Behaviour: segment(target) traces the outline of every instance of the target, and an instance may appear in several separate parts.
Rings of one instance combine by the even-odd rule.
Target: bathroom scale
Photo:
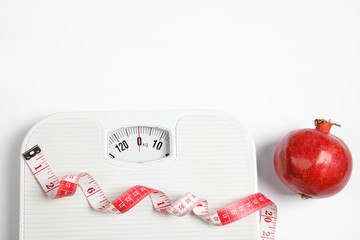
[[[257,180],[255,147],[251,135],[241,124],[220,112],[214,111],[126,111],[121,112],[78,112],[53,114],[41,120],[32,127],[23,140],[21,161],[20,228],[20,239],[77,239],[100,239],[104,240],[117,239],[238,239],[272,239],[276,227],[271,225],[265,232],[258,228],[263,219],[265,224],[276,224],[275,212],[265,211],[269,215],[251,214],[232,223],[232,214],[237,214],[259,203],[259,196],[245,203],[232,204],[257,192]],[[72,196],[57,198],[61,194],[66,195],[74,185],[69,179],[76,177],[81,184],[80,175],[85,177],[91,185],[81,189],[72,188]],[[216,217],[202,214],[199,210],[181,212],[182,207],[190,208],[187,204],[193,195],[192,208],[199,208],[206,203],[206,211],[215,212]],[[137,200],[135,194],[140,197],[140,189],[152,192],[152,196]],[[94,205],[90,199],[92,195],[102,199],[103,205]],[[173,202],[180,205],[171,209],[174,215],[165,213]],[[110,210],[108,202],[113,201],[111,206],[116,214],[107,213],[104,209]],[[121,208],[129,202],[136,201],[129,209]],[[67,175],[67,181],[53,180]],[[56,188],[62,184],[65,190],[61,193]],[[157,209],[156,204],[160,207],[166,203],[167,207]],[[127,199],[130,190],[134,196]],[[128,194],[120,199],[121,193]],[[160,199],[166,195],[166,202]],[[156,194],[161,198],[154,200]]]

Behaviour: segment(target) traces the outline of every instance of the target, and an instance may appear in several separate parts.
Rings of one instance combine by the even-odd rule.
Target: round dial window
[[[168,131],[156,127],[144,126],[135,126],[131,127],[121,128],[112,132],[108,133],[108,155],[110,158],[127,162],[133,162],[142,163],[157,160],[168,157],[170,154],[170,136]]]

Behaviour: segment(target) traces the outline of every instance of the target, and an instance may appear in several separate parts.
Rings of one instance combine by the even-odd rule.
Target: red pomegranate
[[[274,158],[274,164],[277,175],[283,183],[293,191],[301,195],[303,199],[312,198],[323,198],[331,196],[341,191],[345,186],[349,180],[352,169],[352,159],[350,151],[344,142],[339,138],[329,133],[332,125],[340,126],[340,125],[321,119],[315,119],[315,129],[301,129],[292,131],[285,136],[277,146]]]

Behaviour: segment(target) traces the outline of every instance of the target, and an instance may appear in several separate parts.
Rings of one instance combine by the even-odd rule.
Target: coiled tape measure
[[[22,156],[32,173],[40,184],[43,190],[50,199],[56,199],[74,195],[79,185],[88,202],[94,210],[108,213],[123,214],[137,205],[145,198],[149,196],[154,209],[159,212],[180,217],[187,215],[192,212],[198,217],[215,226],[222,226],[232,223],[260,210],[260,233],[258,239],[274,239],[277,216],[277,209],[274,203],[261,193],[252,194],[214,212],[209,211],[209,205],[207,200],[192,193],[185,193],[172,204],[170,199],[164,192],[141,185],[132,186],[111,202],[109,201],[100,185],[90,173],[84,172],[66,175],[59,181],[48,160],[39,145],[35,145],[25,151]],[[175,151],[172,139],[176,134],[165,128],[148,125],[136,125],[138,126],[122,127],[108,131],[106,142],[106,153],[107,160],[125,164],[125,170],[131,166],[145,166],[144,171],[154,171],[151,163],[163,163],[160,167],[165,168],[171,163],[166,163],[166,159],[174,155]],[[64,136],[64,130],[82,126],[96,120],[85,115],[75,116],[71,115],[61,115],[46,121],[31,132],[31,136],[42,142],[41,137],[46,132],[46,140],[50,140],[54,136]],[[183,122],[185,129],[194,127],[194,122],[200,121],[200,125],[209,120],[212,126],[220,125],[220,130],[224,131],[224,125],[229,124],[228,120],[216,115],[199,114],[181,114],[180,117],[189,115],[188,119],[183,117],[190,122]],[[53,134],[48,133],[52,123],[63,128]],[[80,135],[87,131],[88,127],[83,131],[79,131]],[[45,144],[54,148],[52,143]],[[178,129],[179,123],[178,119],[176,126]],[[56,158],[61,160],[61,155]],[[145,167],[150,163],[150,168]],[[42,129],[41,125],[46,126]],[[37,136],[36,129],[39,132]],[[120,217],[126,218],[126,215]]]

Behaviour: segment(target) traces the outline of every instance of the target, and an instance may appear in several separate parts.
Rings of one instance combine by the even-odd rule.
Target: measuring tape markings
[[[85,172],[75,175],[65,175],[60,182],[43,155],[40,148],[37,145],[22,154],[25,161],[47,195],[52,199],[75,195],[78,184],[79,185],[91,206],[96,210],[121,214],[127,212],[146,197],[149,196],[156,211],[163,212],[180,217],[184,216],[192,211],[198,216],[202,218],[206,221],[216,226],[221,226],[229,224],[260,210],[260,239],[274,239],[277,219],[277,209],[274,203],[261,193],[255,193],[213,213],[209,213],[208,202],[204,199],[197,196],[191,193],[187,193],[181,196],[176,202],[172,204],[169,198],[164,192],[154,189],[139,185],[132,187],[124,192],[112,202],[108,200],[100,186],[90,174]]]

